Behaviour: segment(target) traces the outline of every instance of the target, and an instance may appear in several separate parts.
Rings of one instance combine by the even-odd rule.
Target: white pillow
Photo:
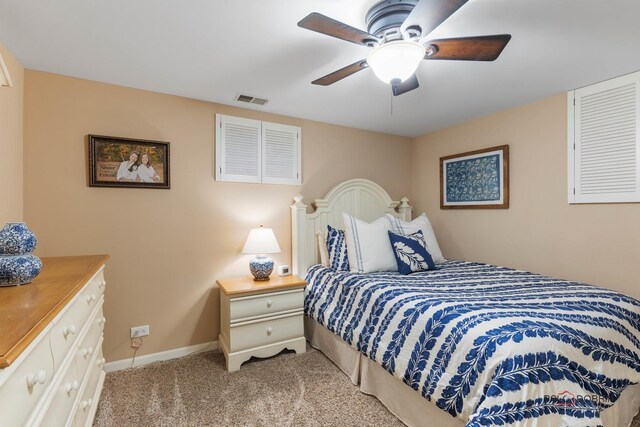
[[[317,243],[321,261],[321,265],[327,267],[329,266],[329,257],[328,250],[326,242],[326,233],[317,232],[316,237],[317,235]]]
[[[397,264],[388,233],[390,226],[388,221],[383,217],[371,223],[366,222],[353,217],[343,212],[345,237],[347,248],[347,254],[351,271],[354,272],[366,273],[380,271],[397,271]]]
[[[405,221],[390,214],[386,214],[384,218],[388,221],[394,234],[409,235],[418,231],[421,230],[424,236],[427,247],[427,249],[433,260],[437,264],[444,263],[445,259],[440,249],[431,224],[425,212],[421,214],[421,215],[410,222]]]

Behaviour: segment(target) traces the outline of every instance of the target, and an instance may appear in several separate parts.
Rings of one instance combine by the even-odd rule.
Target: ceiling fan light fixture
[[[401,40],[385,43],[375,48],[367,57],[367,62],[379,79],[386,83],[391,83],[392,80],[397,80],[404,81],[415,73],[418,66],[425,56],[425,48],[416,42],[407,40]]]

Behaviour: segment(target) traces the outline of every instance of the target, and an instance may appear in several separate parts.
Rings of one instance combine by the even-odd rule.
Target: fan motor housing
[[[384,0],[377,3],[367,12],[365,20],[368,32],[385,41],[399,40],[403,38],[400,28],[405,20],[417,4],[419,0]],[[409,36],[415,36],[413,33]]]

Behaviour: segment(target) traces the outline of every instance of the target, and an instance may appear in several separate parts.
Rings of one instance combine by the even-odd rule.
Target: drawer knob
[[[102,366],[105,362],[106,361],[105,358],[102,358],[98,360],[97,363],[97,364],[99,367]]]
[[[88,356],[93,354],[93,350],[92,347],[87,347],[89,348],[84,348],[82,351],[83,357],[86,358]]]
[[[271,327],[267,327],[266,331],[269,336],[272,334],[273,330]]]
[[[106,286],[106,281],[102,280],[104,281],[99,282],[98,285],[99,288],[102,289]]]
[[[79,384],[77,380],[74,381],[66,384],[65,383],[65,388],[68,395],[69,393],[70,395],[71,391],[75,391],[78,390],[79,386]]]
[[[273,303],[273,301],[271,300],[267,300],[266,304],[267,308],[271,308],[271,307]]]
[[[106,324],[106,319],[107,318],[103,317],[97,321],[100,326],[104,326],[105,322]]]
[[[95,301],[96,301],[96,296],[94,295],[90,295],[92,296],[87,296],[86,299],[87,303],[90,304]]]
[[[72,324],[72,325],[65,327],[64,327],[62,331],[65,338],[69,335],[75,335],[77,331],[76,326]]]
[[[40,370],[37,374],[31,373],[28,374],[26,380],[28,388],[32,388],[37,384],[43,384],[46,382],[47,376],[45,371],[44,370]]]
[[[90,399],[82,401],[80,405],[83,410],[85,410],[89,407],[90,407],[93,401],[92,402],[92,398],[90,398]]]

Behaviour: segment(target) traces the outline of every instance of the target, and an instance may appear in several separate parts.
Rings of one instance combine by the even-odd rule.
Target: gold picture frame
[[[89,173],[89,186],[96,187],[149,188],[156,189],[170,189],[170,154],[168,142],[95,135],[88,135]]]

